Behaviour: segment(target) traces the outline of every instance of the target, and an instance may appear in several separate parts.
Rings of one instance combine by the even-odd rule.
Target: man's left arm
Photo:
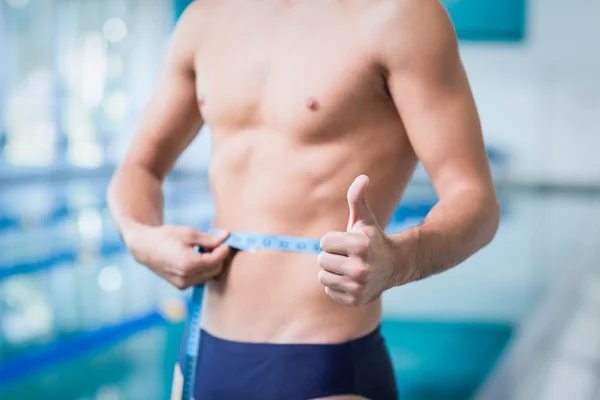
[[[397,286],[442,272],[462,262],[491,241],[495,234],[499,221],[499,208],[490,172],[477,111],[469,83],[459,55],[456,34],[447,14],[441,5],[432,7],[429,0],[418,5],[415,14],[421,17],[413,29],[402,28],[403,32],[411,31],[411,37],[398,38],[403,42],[396,46],[392,42],[382,55],[389,90],[404,124],[412,147],[431,179],[439,199],[421,225],[389,237],[398,252],[400,263],[391,285]]]
[[[459,56],[456,34],[445,10],[438,0],[422,0],[411,2],[398,2],[404,6],[397,18],[392,14],[387,23],[382,24],[380,61],[390,94],[402,120],[412,147],[431,178],[439,200],[420,225],[397,234],[386,235],[370,210],[366,198],[369,177],[359,176],[347,191],[350,214],[347,232],[328,232],[321,240],[322,252],[317,260],[320,268],[318,279],[332,299],[349,306],[360,306],[377,299],[385,290],[425,278],[452,268],[492,241],[499,223],[499,208],[489,168],[478,115],[466,74]]]

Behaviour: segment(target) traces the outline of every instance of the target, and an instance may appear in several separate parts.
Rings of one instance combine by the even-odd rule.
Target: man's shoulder
[[[206,18],[211,9],[215,4],[215,0],[195,0],[188,5],[182,14],[179,20],[179,24],[183,23],[187,25],[197,25],[199,21],[200,21]]]
[[[365,3],[364,6],[370,18],[374,18],[378,19],[381,25],[386,28],[397,28],[403,26],[417,24],[440,23],[448,19],[448,15],[444,6],[440,0],[378,0]]]
[[[453,51],[456,46],[456,34],[452,23],[444,5],[438,0],[378,0],[369,4],[366,14],[367,30],[372,48],[382,57],[386,60],[390,58],[413,60],[422,57],[439,57],[449,50]]]
[[[192,60],[199,43],[206,34],[206,27],[212,16],[212,11],[217,3],[216,0],[196,0],[189,4],[179,18],[171,37],[172,46],[176,54],[187,56],[185,57]]]
[[[195,0],[187,6],[178,21],[178,25],[182,25],[188,30],[198,31],[209,25],[210,21],[218,18],[221,13],[217,12],[222,9],[222,1],[216,0]]]

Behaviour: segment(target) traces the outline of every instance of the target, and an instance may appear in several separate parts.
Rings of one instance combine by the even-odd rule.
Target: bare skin
[[[376,328],[381,318],[380,294],[385,290],[440,273],[463,261],[491,241],[498,226],[499,212],[485,152],[478,115],[457,48],[456,37],[446,12],[437,0],[334,0],[284,1],[206,0],[191,4],[174,31],[162,78],[142,117],[132,145],[109,190],[109,202],[117,224],[133,256],[180,289],[207,282],[202,325],[208,332],[225,339],[250,342],[306,343],[338,343],[362,336]],[[228,230],[217,237],[186,227],[163,226],[161,184],[182,151],[191,143],[203,122],[210,125],[213,136],[210,181],[215,203],[214,226]],[[387,225],[419,160],[424,164],[440,200],[420,226],[386,237],[381,228]],[[319,257],[275,252],[234,253],[221,243],[232,230],[321,238],[324,251]],[[195,254],[194,244],[214,250],[207,254]]]

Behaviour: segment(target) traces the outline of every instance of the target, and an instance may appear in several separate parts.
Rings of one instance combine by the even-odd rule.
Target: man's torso
[[[382,41],[403,39],[380,37],[377,26],[385,16],[387,7],[397,6],[395,1],[311,1],[303,2],[231,0],[227,1],[205,0],[192,11],[198,15],[195,62],[197,96],[204,121],[210,126],[213,137],[210,178],[216,211],[214,225],[232,231],[245,231],[319,238],[328,231],[345,231],[348,219],[347,188],[359,174],[367,174],[371,179],[368,194],[369,203],[381,226],[387,224],[415,167],[416,157],[409,143],[400,118],[386,87],[385,67],[379,62],[378,51]],[[237,253],[221,277],[208,283],[203,325],[210,333],[232,340],[268,342],[339,342],[366,334],[380,322],[380,301],[361,308],[346,308],[327,297],[317,278],[318,269],[315,256],[272,252]]]

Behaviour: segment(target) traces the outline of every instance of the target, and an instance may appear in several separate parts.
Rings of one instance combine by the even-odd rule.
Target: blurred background
[[[0,399],[150,400],[167,398],[185,316],[185,297],[128,257],[107,213],[104,197],[109,176],[123,154],[137,119],[156,81],[168,36],[188,0],[0,0]],[[600,400],[600,249],[599,243],[600,189],[600,125],[600,2],[593,0],[444,0],[461,38],[461,52],[480,110],[488,152],[503,209],[501,227],[494,242],[470,260],[448,273],[386,293],[383,331],[389,345],[404,400],[524,399]],[[211,221],[212,205],[205,178],[211,134],[206,130],[183,155],[165,187],[167,221],[203,228]],[[423,171],[418,170],[388,229],[391,233],[420,222],[437,199]]]

